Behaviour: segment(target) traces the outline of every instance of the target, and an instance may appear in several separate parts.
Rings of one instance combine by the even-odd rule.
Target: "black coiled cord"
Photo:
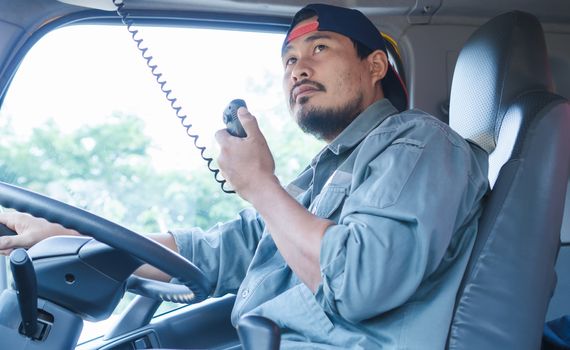
[[[116,11],[122,20],[146,63],[164,95],[184,128],[188,136],[193,139],[193,144],[200,152],[200,156],[206,163],[208,168],[213,174],[214,180],[219,183],[223,192],[230,194],[236,191],[226,189],[225,186],[227,182],[225,179],[219,179],[218,176],[220,170],[212,166],[213,158],[205,156],[206,147],[198,145],[199,135],[195,134],[190,131],[193,125],[190,123],[186,125],[188,116],[182,112],[182,107],[177,106],[177,98],[173,96],[172,90],[167,88],[167,81],[162,77],[162,73],[157,72],[158,65],[152,63],[153,56],[148,53],[148,48],[143,46],[143,38],[137,38],[138,30],[133,27],[134,21],[129,18],[130,14],[124,10],[124,0],[112,0],[117,9]]]

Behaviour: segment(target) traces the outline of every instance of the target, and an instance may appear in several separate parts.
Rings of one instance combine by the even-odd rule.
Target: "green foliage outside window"
[[[205,165],[189,173],[174,170],[160,172],[153,166],[149,151],[153,146],[150,138],[144,134],[144,121],[132,115],[116,114],[111,116],[102,124],[86,126],[71,133],[64,133],[53,120],[33,129],[29,139],[20,141],[7,122],[3,130],[3,141],[0,145],[0,180],[56,197],[68,203],[96,213],[139,232],[157,232],[169,229],[196,226],[207,228],[217,223],[233,218],[239,210],[248,205],[236,195],[227,195],[222,192]],[[274,153],[282,182],[290,181],[300,169],[299,163],[303,168],[319,147],[315,144],[313,152],[307,152],[306,135],[301,135],[291,121],[278,130],[271,130],[270,125],[266,126],[269,143],[274,144],[279,151]]]

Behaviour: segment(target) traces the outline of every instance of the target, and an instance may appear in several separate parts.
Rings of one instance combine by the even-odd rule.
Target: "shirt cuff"
[[[171,230],[167,232],[173,237],[177,247],[179,254],[187,259],[192,262],[193,260],[193,247],[192,240],[193,234],[195,230],[191,229],[192,230]]]
[[[342,282],[341,275],[345,272],[346,254],[346,242],[349,236],[349,230],[346,226],[340,225],[332,225],[326,229],[321,243],[320,256],[320,263],[322,283],[318,288],[315,294],[316,299],[327,312],[337,314],[338,311],[335,305],[335,295],[334,290],[339,290],[339,286]]]

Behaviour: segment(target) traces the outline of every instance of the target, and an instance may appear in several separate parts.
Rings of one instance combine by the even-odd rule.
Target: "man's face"
[[[314,31],[303,35],[289,42],[282,56],[284,68],[284,75],[283,84],[290,111],[297,122],[303,130],[329,142],[341,132],[360,113],[372,103],[383,96],[377,84],[378,79],[373,77],[371,73],[371,62],[366,59],[360,59],[357,55],[356,49],[352,41],[347,37],[333,32],[319,31]],[[315,17],[300,22],[296,27],[315,21]]]

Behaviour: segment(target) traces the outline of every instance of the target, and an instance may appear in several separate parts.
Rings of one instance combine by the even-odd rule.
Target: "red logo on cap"
[[[317,31],[319,26],[319,22],[317,21],[313,21],[315,22],[310,22],[297,27],[291,31],[286,41],[288,43],[296,39],[297,38],[314,31]]]

